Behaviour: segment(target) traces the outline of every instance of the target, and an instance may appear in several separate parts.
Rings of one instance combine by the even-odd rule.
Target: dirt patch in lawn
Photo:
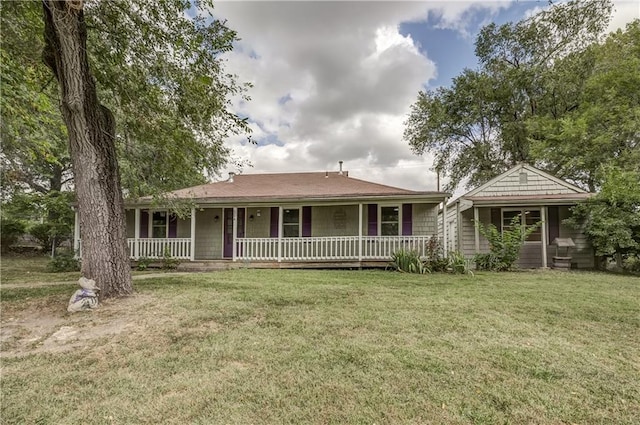
[[[66,310],[66,302],[58,298],[47,303],[33,302],[13,311],[3,311],[0,321],[0,357],[16,357],[39,353],[58,353],[78,349],[83,349],[91,345],[92,341],[103,338],[112,338],[122,333],[136,333],[144,329],[148,324],[148,315],[140,313],[158,303],[153,296],[137,294],[126,298],[115,300],[108,300],[100,304],[96,310],[70,314]]]

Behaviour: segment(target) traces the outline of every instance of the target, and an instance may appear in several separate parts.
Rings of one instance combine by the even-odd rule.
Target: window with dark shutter
[[[368,236],[377,236],[377,225],[378,205],[376,204],[368,204]]]

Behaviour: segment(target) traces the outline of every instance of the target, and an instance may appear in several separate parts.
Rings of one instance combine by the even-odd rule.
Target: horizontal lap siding
[[[516,264],[520,268],[525,269],[534,268],[538,268],[542,267],[542,243],[526,243],[522,245],[520,251],[519,258]]]
[[[177,221],[177,232],[176,237],[179,238],[190,238],[191,236],[191,219],[189,218],[178,218]]]
[[[473,212],[473,208],[469,208],[461,213],[462,223],[461,222],[462,234],[462,253],[468,258],[472,257],[476,254],[475,249],[475,229],[473,221],[474,214]],[[485,226],[491,223],[491,217],[490,208],[479,208],[479,219]],[[480,233],[479,237],[480,245],[480,253],[489,253],[489,246],[488,242],[484,236]]]
[[[246,217],[246,221],[245,238],[266,238],[270,237],[271,215],[271,207],[265,207],[263,208],[247,208]],[[260,211],[260,217],[258,217],[258,211]],[[249,218],[253,215],[253,220]]]

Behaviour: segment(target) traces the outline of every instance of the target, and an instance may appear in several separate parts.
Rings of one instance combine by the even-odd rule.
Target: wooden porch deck
[[[186,272],[190,271],[195,272],[201,272],[221,270],[229,270],[250,268],[255,269],[351,269],[378,268],[385,269],[390,262],[378,260],[374,261],[315,261],[311,262],[299,261],[284,261],[280,262],[274,261],[242,261],[220,260],[198,260],[191,262],[189,261],[183,262],[178,266],[177,270]]]

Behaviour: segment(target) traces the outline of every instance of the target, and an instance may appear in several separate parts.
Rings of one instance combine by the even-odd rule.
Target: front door
[[[223,254],[224,258],[232,258],[233,254],[233,245],[234,241],[233,228],[233,208],[224,208],[224,249]],[[237,236],[235,237],[243,238],[245,234],[245,208],[237,208],[237,215],[238,220],[237,225]]]

